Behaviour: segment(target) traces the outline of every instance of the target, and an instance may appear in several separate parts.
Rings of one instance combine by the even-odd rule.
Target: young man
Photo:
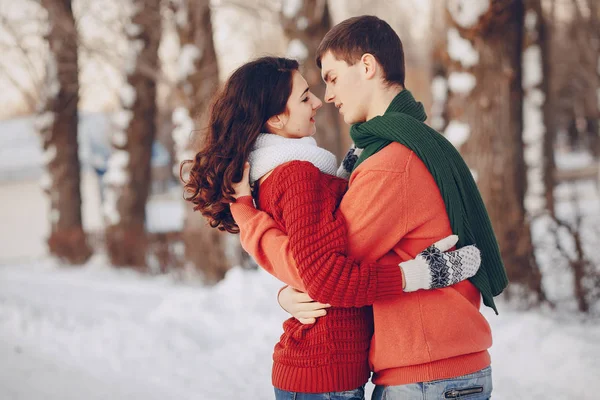
[[[471,398],[488,399],[492,390],[489,348],[492,342],[489,325],[479,310],[482,295],[485,304],[495,309],[493,299],[508,283],[487,213],[469,170],[456,150],[439,134],[423,124],[426,118],[423,108],[404,87],[405,70],[402,43],[391,27],[377,17],[363,16],[343,21],[326,34],[317,51],[317,61],[327,86],[325,101],[336,105],[347,124],[352,124],[351,135],[357,147],[363,149],[354,166],[347,191],[338,210],[346,220],[349,238],[348,253],[357,259],[392,264],[413,258],[430,244],[453,233],[460,237],[459,246],[476,243],[482,254],[482,267],[474,278],[440,290],[418,291],[373,303],[374,331],[368,357],[376,387],[374,398],[399,399]],[[277,267],[292,273],[296,268],[283,235],[269,235],[264,227],[248,219],[240,223],[244,247],[257,249],[265,254],[280,253],[277,258],[283,265]]]

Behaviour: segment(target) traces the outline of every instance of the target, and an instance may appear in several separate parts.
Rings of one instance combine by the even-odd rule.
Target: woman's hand
[[[316,318],[326,315],[326,308],[332,307],[328,304],[324,304],[317,302],[310,298],[308,294],[304,293],[289,286],[279,292],[278,301],[282,308],[303,324],[312,324],[316,322]]]
[[[244,196],[251,196],[252,192],[249,180],[250,165],[247,161],[244,166],[244,170],[242,180],[237,183],[233,183],[232,186],[235,192],[233,195],[234,198],[237,199]]]

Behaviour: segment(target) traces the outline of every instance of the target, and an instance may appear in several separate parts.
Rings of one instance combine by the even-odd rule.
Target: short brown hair
[[[372,54],[383,68],[385,82],[394,83],[404,86],[405,76],[404,54],[401,40],[388,23],[374,16],[359,16],[344,20],[332,28],[325,36],[318,47],[316,55],[316,62],[319,68],[322,68],[321,59],[329,50],[337,60],[343,60],[350,65],[354,65],[366,53]]]

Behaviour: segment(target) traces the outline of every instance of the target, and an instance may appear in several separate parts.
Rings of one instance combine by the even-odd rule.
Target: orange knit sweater
[[[373,300],[374,331],[369,352],[369,363],[374,373],[373,379],[376,384],[395,385],[449,378],[473,372],[488,366],[491,362],[487,350],[491,345],[491,333],[488,323],[479,311],[480,293],[470,282],[465,281],[448,288],[395,295],[378,298],[364,282],[354,287],[358,296]],[[443,201],[434,180],[423,163],[407,148],[397,143],[392,143],[360,165],[354,172],[336,215],[344,217],[347,227],[349,256],[366,261],[379,262],[384,268],[412,258],[430,244],[450,234],[451,230]],[[242,243],[263,267],[285,282],[307,291],[292,252],[298,251],[298,244],[286,235],[275,219],[243,202],[232,204],[231,210],[241,230]],[[331,294],[327,289],[311,288],[309,293],[315,300],[340,305],[330,301],[332,296],[346,296],[337,292],[341,285],[333,285]],[[348,279],[352,282],[360,282],[360,268],[350,268]],[[330,279],[334,281],[340,276],[332,274],[318,284],[326,286]],[[346,339],[361,342],[363,338],[350,334]],[[305,339],[301,335],[296,337],[300,343]],[[323,293],[329,294],[329,298],[321,297]],[[364,317],[365,325],[370,321]]]

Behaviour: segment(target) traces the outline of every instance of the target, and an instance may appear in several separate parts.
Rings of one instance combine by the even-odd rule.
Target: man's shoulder
[[[358,174],[362,172],[373,171],[396,173],[402,173],[406,171],[414,158],[417,158],[413,151],[401,144],[396,142],[393,142],[360,164],[355,172]]]

